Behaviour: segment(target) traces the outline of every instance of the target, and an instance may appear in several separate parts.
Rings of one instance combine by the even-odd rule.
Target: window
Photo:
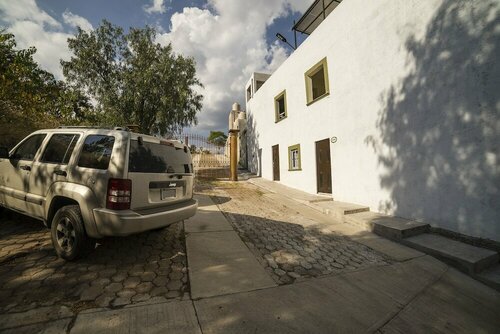
[[[33,160],[44,139],[46,136],[46,134],[37,134],[28,138],[20,144],[12,155],[10,159],[19,160]]]
[[[264,83],[264,81],[262,81],[256,80],[256,90],[254,91],[257,91],[261,88]]]
[[[246,91],[247,98],[247,102],[251,99],[252,95],[252,87],[251,85],[249,86],[248,87]]]
[[[144,140],[141,145],[137,140],[131,140],[130,143],[129,166],[129,172],[152,173],[188,173],[192,172],[191,163],[189,155],[186,151],[174,147],[167,144],[146,142]]]
[[[78,165],[79,167],[83,167],[99,169],[107,169],[109,164],[110,159],[115,140],[114,137],[103,135],[89,135],[85,140],[79,160]]]
[[[301,170],[301,166],[300,147],[300,143],[296,145],[291,146],[288,148],[289,154],[289,171],[294,171]]]
[[[44,152],[41,159],[42,162],[50,163],[63,164],[67,164],[71,156],[75,146],[80,136],[75,134],[54,134],[50,139]]]
[[[306,93],[307,105],[311,104],[316,101],[329,94],[329,87],[328,74],[327,63],[326,58],[324,58],[305,73]]]
[[[279,122],[287,117],[286,104],[286,90],[285,90],[275,97],[275,122]]]

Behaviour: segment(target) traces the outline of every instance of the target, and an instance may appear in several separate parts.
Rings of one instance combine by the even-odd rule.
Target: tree
[[[78,124],[84,122],[92,107],[86,98],[76,90],[70,89],[63,83],[55,79],[52,74],[44,70],[34,61],[33,56],[37,50],[33,47],[26,49],[17,50],[15,36],[0,29],[0,116],[0,146],[11,147],[28,134],[37,129],[53,127],[63,124]]]
[[[227,136],[221,131],[210,131],[210,133],[207,139],[208,142],[220,147],[223,147],[226,143],[227,140]]]
[[[123,29],[104,20],[98,28],[89,32],[79,29],[74,38],[68,39],[68,45],[74,56],[68,61],[61,61],[67,82],[73,87],[85,92],[96,102],[96,106],[101,116],[100,122],[116,125],[137,124],[141,132],[162,135],[175,133],[183,128],[197,123],[196,115],[201,109],[203,96],[197,93],[196,89],[203,86],[196,76],[194,59],[173,53],[171,44],[163,46],[156,42],[156,30],[148,26],[142,29],[131,28],[127,35]]]

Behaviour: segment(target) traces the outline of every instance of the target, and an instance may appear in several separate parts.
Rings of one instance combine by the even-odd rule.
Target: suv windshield
[[[130,143],[129,168],[129,172],[152,173],[188,173],[192,172],[191,162],[189,156],[189,154],[182,149],[176,148],[168,144],[158,143],[143,142],[141,146],[137,140],[131,140]]]

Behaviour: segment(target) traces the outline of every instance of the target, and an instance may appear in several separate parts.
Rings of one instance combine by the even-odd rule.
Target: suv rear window
[[[76,134],[54,134],[50,139],[42,156],[41,161],[48,163],[67,164],[71,156],[75,146],[80,136]]]
[[[90,135],[86,137],[81,153],[78,164],[79,167],[84,167],[98,169],[108,169],[110,159],[114,144],[115,138],[111,136],[101,135]]]
[[[156,143],[144,142],[140,145],[137,140],[131,140],[130,143],[129,166],[129,172],[152,173],[188,173],[192,172],[191,162],[189,154],[182,149],[179,149],[169,145]]]

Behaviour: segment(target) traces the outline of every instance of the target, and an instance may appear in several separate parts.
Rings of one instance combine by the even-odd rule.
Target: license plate
[[[160,190],[161,196],[161,200],[163,200],[169,198],[176,197],[176,189],[168,188],[163,188]]]

